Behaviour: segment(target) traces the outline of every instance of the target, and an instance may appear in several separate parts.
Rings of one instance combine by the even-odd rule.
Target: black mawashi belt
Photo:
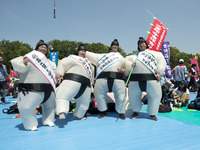
[[[71,80],[81,83],[81,86],[79,91],[75,97],[74,98],[76,99],[80,97],[84,92],[87,86],[90,87],[91,87],[90,80],[87,78],[81,75],[70,73],[66,73],[65,75],[64,73],[63,79],[66,80]]]
[[[97,78],[97,79],[102,78],[107,78],[107,83],[109,92],[112,92],[113,82],[114,84],[114,79],[126,80],[125,79],[124,73],[116,72],[102,72]]]
[[[47,84],[43,83],[19,83],[18,85],[18,89],[20,93],[21,91],[24,95],[28,94],[29,91],[44,92],[44,98],[41,104],[47,101],[50,96],[52,91],[54,91],[52,86],[50,85],[52,84],[45,83]]]
[[[131,74],[130,81],[139,81],[152,80],[157,80],[154,74]]]

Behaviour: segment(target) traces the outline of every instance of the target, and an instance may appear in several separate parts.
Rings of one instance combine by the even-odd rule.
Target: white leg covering
[[[141,99],[142,91],[140,90],[138,81],[130,81],[128,87],[128,94],[131,106],[132,111],[135,112],[139,112],[141,110],[142,106]]]
[[[48,125],[53,123],[54,125],[55,113],[55,96],[54,92],[51,92],[51,94],[49,98],[45,103],[41,104],[42,110],[42,123]]]
[[[115,79],[114,82],[113,87],[112,89],[114,94],[115,100],[115,108],[118,113],[123,114],[125,113],[125,108],[126,104],[125,97],[125,84],[123,80],[119,80]]]
[[[44,97],[44,93],[42,92],[30,92],[24,96],[22,92],[19,93],[18,102],[18,107],[22,120],[24,127],[27,130],[31,130],[33,127],[38,126],[38,122],[36,116],[35,110],[37,106],[41,103]]]
[[[107,108],[107,104],[106,100],[108,89],[107,83],[107,79],[103,79],[103,78],[101,79],[97,79],[95,85],[94,89],[94,93],[96,100],[99,112],[100,111],[105,111],[109,108]]]
[[[91,88],[87,87],[84,92],[80,97],[76,99],[76,106],[75,111],[73,115],[76,117],[80,118],[84,117],[85,114],[89,107],[91,95]]]
[[[57,114],[63,113],[61,112],[68,113],[69,111],[69,101],[70,101],[75,97],[79,90],[81,86],[81,83],[76,82],[74,81],[68,80],[64,80],[59,87],[59,88],[56,94],[56,110]]]
[[[147,81],[147,92],[146,90],[147,94],[148,104],[147,109],[147,113],[151,115],[157,115],[161,99],[162,95],[161,87],[160,82],[158,82],[155,80],[150,80],[152,81]]]

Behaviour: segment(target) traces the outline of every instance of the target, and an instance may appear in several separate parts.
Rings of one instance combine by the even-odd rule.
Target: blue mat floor
[[[37,131],[25,131],[22,124],[21,118],[12,119],[16,114],[4,114],[0,111],[0,122],[1,126],[0,143],[0,149],[5,150],[20,150],[24,149],[29,150],[68,150],[86,150],[90,149],[101,150],[113,149],[118,150],[142,150],[146,149],[151,150],[170,150],[179,149],[184,150],[199,149],[200,145],[200,126],[195,125],[158,115],[158,121],[154,121],[150,120],[146,112],[140,112],[140,117],[132,120],[128,118],[132,115],[131,109],[126,111],[126,120],[117,119],[118,114],[113,112],[108,114],[108,117],[100,119],[97,118],[98,114],[87,118],[87,120],[73,120],[73,115],[68,113],[67,119],[63,120],[56,119],[54,127],[42,126],[41,123],[41,115],[38,115],[39,126]],[[17,100],[10,97],[6,97],[7,104],[5,105],[0,104],[0,109],[7,108]]]

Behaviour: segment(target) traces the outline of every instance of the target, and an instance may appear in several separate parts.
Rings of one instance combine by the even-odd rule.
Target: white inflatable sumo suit
[[[124,114],[125,112],[125,104],[126,106],[125,99],[125,90],[124,73],[118,72],[118,68],[124,68],[125,66],[125,61],[124,57],[119,54],[119,52],[112,52],[105,54],[98,54],[91,52],[86,51],[86,56],[95,66],[96,64],[97,71],[96,78],[97,76],[96,82],[94,88],[94,94],[97,102],[98,108],[99,111],[104,112],[108,109],[106,100],[107,94],[108,92],[112,92],[114,93],[115,103],[115,107],[116,111],[120,114]],[[105,114],[101,117],[99,115],[99,119],[105,116],[107,115]]]
[[[42,124],[45,125],[54,126],[55,110],[55,93],[53,90],[49,91],[49,98],[43,103],[42,103],[45,96],[45,92],[41,92],[36,89],[34,90],[36,91],[23,91],[19,93],[18,100],[17,102],[19,111],[21,115],[22,121],[25,129],[28,130],[37,130],[38,123],[35,111],[36,107],[41,104],[42,110]],[[47,79],[32,63],[33,62],[28,62],[26,66],[23,62],[23,57],[21,56],[11,60],[12,65],[15,71],[21,72],[20,73],[20,83],[25,84],[30,84],[30,86],[34,84],[47,84],[52,87]],[[54,70],[56,69],[56,65],[52,62],[49,59],[49,62],[53,69]],[[37,52],[42,54],[40,55],[45,55],[40,52]]]
[[[126,59],[126,68],[130,68],[127,70],[130,72],[134,61],[136,64],[131,75],[131,77],[129,81],[128,90],[128,94],[131,106],[132,111],[137,113],[137,114],[133,114],[131,119],[138,117],[138,112],[140,111],[142,107],[141,98],[142,92],[146,91],[148,100],[147,113],[151,115],[149,117],[154,116],[154,119],[152,120],[157,120],[157,118],[155,118],[155,116],[158,112],[159,106],[161,99],[162,94],[160,81],[159,83],[155,75],[158,74],[162,75],[164,73],[166,66],[166,62],[161,52],[157,52],[147,49],[146,50],[140,51],[135,54],[136,55],[127,56]],[[138,43],[139,45],[139,42],[143,42],[147,43],[146,42],[143,38],[143,40],[139,40]]]
[[[60,85],[56,94],[56,113],[59,114],[65,113],[66,115],[69,111],[69,101],[71,101],[74,97],[76,101],[76,106],[75,111],[73,115],[77,118],[79,119],[83,118],[85,114],[89,107],[90,100],[91,94],[91,80],[93,77],[93,73],[94,69],[92,65],[87,58],[84,58],[79,56],[73,55],[71,55],[66,58],[63,58],[60,62],[58,66],[56,71],[57,75],[63,77],[64,79]],[[64,119],[65,117],[64,118],[60,118],[60,119]]]

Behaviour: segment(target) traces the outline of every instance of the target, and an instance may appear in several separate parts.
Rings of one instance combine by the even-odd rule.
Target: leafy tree
[[[77,43],[78,42],[65,40],[61,41],[56,39],[54,40],[53,40],[49,42],[53,47],[53,51],[58,52],[58,59],[61,59],[70,55],[70,54],[74,54],[76,52],[75,48],[77,47]]]
[[[74,54],[76,52],[76,48],[83,42],[79,42],[64,40],[65,41],[55,40],[57,39],[54,40],[49,42],[53,47],[54,48],[53,51],[59,52],[59,56],[58,54],[59,59],[61,59],[70,55],[70,54]],[[111,50],[109,50],[110,47],[105,45],[101,43],[91,43],[93,44],[88,43],[84,43],[86,48],[86,50],[96,53],[107,53]],[[126,54],[123,50],[124,49],[119,48],[119,51],[125,58]]]
[[[8,40],[4,40],[0,41],[0,47],[1,57],[3,57],[4,61],[4,63],[6,66],[8,70],[8,71],[12,68],[11,65],[10,60],[16,57],[25,55],[27,53],[31,51],[32,49],[30,45],[22,43],[22,42],[17,41],[11,42]]]
[[[31,46],[28,44],[17,41],[10,42],[9,40],[3,40],[1,41],[0,42],[0,56],[3,57],[4,61],[4,64],[7,66],[8,70],[12,67],[11,66],[10,60],[16,57],[24,55],[32,50]],[[58,52],[59,52],[58,58],[61,59],[70,55],[70,54],[74,54],[76,53],[76,49],[82,42],[71,41],[67,40],[60,41],[60,40],[55,39],[49,42],[53,47],[54,48],[53,51]],[[171,68],[174,68],[178,63],[179,59],[184,59],[185,63],[184,63],[188,69],[189,70],[191,66],[190,63],[190,59],[194,58],[194,55],[185,53],[184,52],[180,52],[178,48],[170,46],[170,64]],[[105,45],[101,43],[85,43],[85,46],[87,50],[92,52],[99,53],[106,53],[110,52],[110,46]],[[122,48],[119,48],[119,52],[125,57],[129,55],[132,55],[136,53],[137,51],[138,50],[134,50],[132,53],[126,54]],[[200,57],[198,57],[198,62],[200,65]]]

